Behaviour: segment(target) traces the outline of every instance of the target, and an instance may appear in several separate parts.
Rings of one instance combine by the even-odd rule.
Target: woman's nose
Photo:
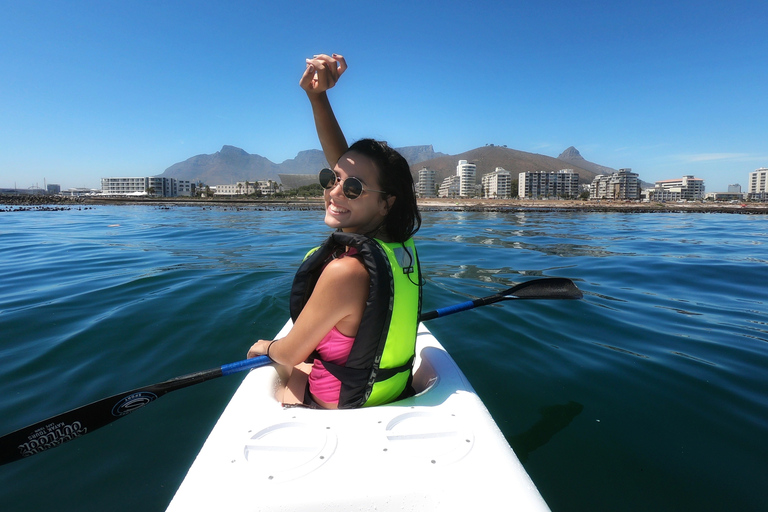
[[[337,178],[335,182],[331,187],[329,190],[329,194],[334,194],[338,196],[339,194],[343,195],[342,190],[342,180],[338,178]]]

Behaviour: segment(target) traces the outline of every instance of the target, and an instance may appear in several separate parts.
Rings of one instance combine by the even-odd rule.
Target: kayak
[[[277,369],[270,365],[250,371],[221,415],[166,510],[171,512],[197,510],[257,511],[288,510],[376,511],[499,509],[509,510],[548,511],[547,505],[490,414],[452,358],[422,323],[417,334],[414,380],[415,396],[386,405],[348,410],[323,410],[284,406],[275,397],[282,384]],[[277,337],[290,331],[290,320]]]

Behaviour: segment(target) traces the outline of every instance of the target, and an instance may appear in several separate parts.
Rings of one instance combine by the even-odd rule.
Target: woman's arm
[[[334,87],[339,78],[347,68],[346,60],[341,55],[333,54],[332,56],[324,55],[319,55],[307,60],[307,67],[300,80],[300,86],[306,91],[312,107],[317,133],[326,158],[330,165],[334,166],[349,147],[336,118],[327,95],[327,90]]]
[[[370,279],[364,264],[354,257],[346,257],[331,261],[323,271],[307,303],[288,334],[279,340],[260,340],[252,346],[248,353],[248,358],[260,355],[266,355],[269,348],[269,356],[277,363],[292,366],[305,361],[316,348],[325,335],[335,327],[344,335],[356,336],[370,289]]]

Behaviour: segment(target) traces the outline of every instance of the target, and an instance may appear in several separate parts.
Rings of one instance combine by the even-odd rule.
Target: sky
[[[768,3],[764,0],[508,1],[270,1],[54,0],[0,0],[0,188],[45,186],[100,188],[101,177],[156,175],[178,162],[232,145],[279,163],[303,150],[319,148],[307,97],[297,84],[308,56],[333,52],[344,55],[350,67],[329,95],[348,140],[371,136],[397,147],[431,144],[439,152],[455,155],[490,143],[554,157],[574,145],[586,160],[617,169],[630,167],[646,183],[690,175],[704,179],[707,192],[726,191],[729,184],[739,183],[746,193],[749,173],[768,164]]]

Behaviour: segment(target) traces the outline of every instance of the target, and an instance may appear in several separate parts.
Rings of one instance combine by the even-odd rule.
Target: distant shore
[[[735,203],[697,202],[673,203],[606,201],[499,199],[467,199],[426,198],[417,200],[421,211],[477,211],[504,212],[534,210],[550,210],[567,211],[649,213],[664,212],[768,214],[768,203],[743,202]],[[255,198],[190,198],[184,197],[162,198],[112,198],[88,196],[74,198],[59,196],[33,195],[0,195],[0,211],[51,210],[97,205],[161,205],[169,207],[174,206],[224,206],[263,209],[308,210],[322,210],[323,202],[321,198],[283,198],[277,199]]]

